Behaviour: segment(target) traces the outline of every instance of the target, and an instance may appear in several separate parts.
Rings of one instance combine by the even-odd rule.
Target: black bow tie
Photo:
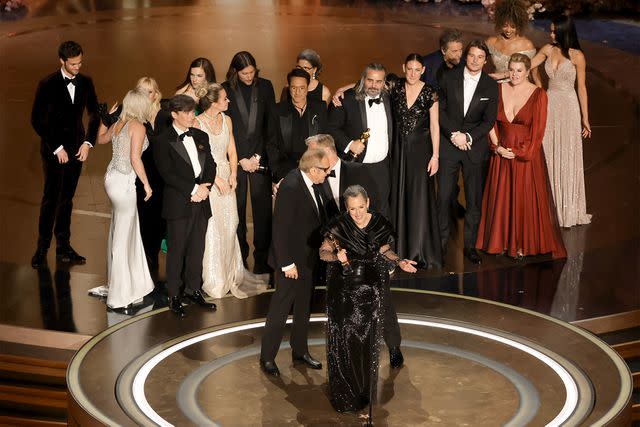
[[[190,130],[187,130],[187,131],[179,135],[179,140],[182,141],[183,141],[185,137],[192,137],[192,134]]]
[[[335,170],[331,170],[328,175],[328,177],[334,177],[335,179],[336,175]]]
[[[374,103],[376,104],[380,104],[382,100],[381,97],[380,97],[373,99],[369,99],[368,102],[369,107],[371,107]]]
[[[75,86],[76,86],[77,83],[74,77],[74,79],[69,79],[71,78],[64,77],[64,81],[66,86],[70,83]]]

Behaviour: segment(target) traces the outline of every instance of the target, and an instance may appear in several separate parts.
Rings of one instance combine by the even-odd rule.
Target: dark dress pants
[[[443,249],[446,248],[450,232],[451,210],[451,202],[458,178],[459,169],[462,168],[466,205],[466,210],[464,220],[464,248],[470,249],[475,247],[479,223],[480,223],[485,169],[485,162],[475,163],[466,156],[461,156],[455,159],[440,157],[439,177],[438,206],[438,215]]]
[[[390,165],[389,156],[380,162],[374,163],[363,163],[364,170],[367,176],[371,188],[365,188],[369,195],[371,202],[371,209],[377,211],[385,217],[390,219]]]
[[[68,153],[69,161],[65,164],[60,164],[55,156],[51,154],[43,144],[41,150],[44,178],[44,187],[40,210],[38,248],[49,249],[53,233],[55,233],[58,248],[65,249],[69,247],[70,241],[70,231],[71,215],[73,207],[73,200],[82,168],[82,163],[75,158],[75,153]]]
[[[388,348],[400,347],[401,342],[401,333],[396,312],[391,297],[391,293],[388,279],[384,290],[383,305],[384,315],[383,320],[383,338]]]
[[[247,266],[247,260],[249,253],[249,245],[247,241],[247,191],[250,191],[254,232],[254,273],[267,273],[271,271],[267,261],[271,239],[272,193],[270,176],[260,173],[248,173],[238,167],[236,196],[239,219],[237,234],[245,267]]]
[[[205,213],[204,203],[209,203],[209,199],[199,203],[191,203],[189,215],[183,218],[167,220],[167,243],[168,247],[166,273],[168,294],[170,298],[181,295],[183,286],[186,293],[190,294],[201,289],[202,281],[203,258],[208,219]]]
[[[286,320],[293,304],[293,323],[291,328],[290,341],[293,357],[302,356],[308,352],[308,345],[307,341],[311,299],[313,288],[313,276],[310,271],[303,273],[304,277],[295,280],[286,278],[282,271],[277,271],[275,275],[276,289],[271,299],[262,341],[261,352],[261,361],[271,361],[275,359],[283,337]]]

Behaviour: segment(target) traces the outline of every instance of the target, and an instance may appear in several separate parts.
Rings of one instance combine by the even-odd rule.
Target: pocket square
[[[487,101],[491,98],[480,98],[480,101]]]

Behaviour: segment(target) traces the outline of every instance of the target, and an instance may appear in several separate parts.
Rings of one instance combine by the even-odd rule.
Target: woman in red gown
[[[510,82],[501,84],[497,122],[489,135],[492,154],[483,197],[482,212],[476,247],[490,254],[506,254],[515,258],[531,255],[551,253],[554,258],[566,258],[566,250],[563,244],[551,193],[542,144],[546,124],[547,98],[545,91],[528,82],[530,59],[524,55],[516,53],[511,56],[509,63]]]

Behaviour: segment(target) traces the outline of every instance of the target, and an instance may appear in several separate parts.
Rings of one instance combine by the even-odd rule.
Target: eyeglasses
[[[325,168],[321,166],[313,166],[317,169],[322,171],[326,174],[328,174],[331,170],[331,166]]]
[[[314,67],[307,66],[303,66],[297,65],[296,68],[301,69],[302,69],[308,72],[312,70]]]

